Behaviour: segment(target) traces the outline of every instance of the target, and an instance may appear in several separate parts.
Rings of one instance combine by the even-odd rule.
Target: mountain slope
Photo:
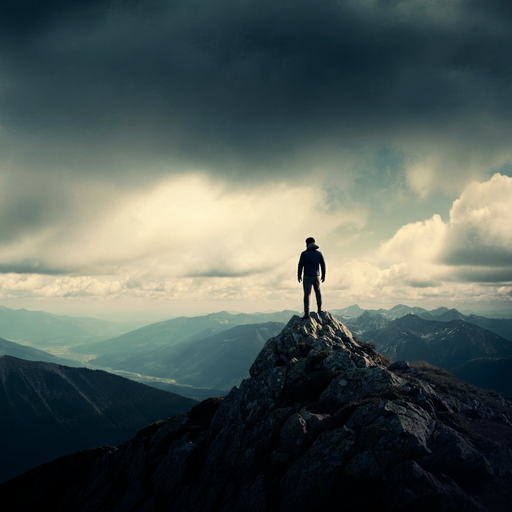
[[[139,354],[143,354],[161,347],[173,345],[183,341],[192,341],[206,338],[235,326],[268,322],[287,322],[294,312],[290,311],[277,312],[279,313],[232,314],[225,312],[196,317],[181,317],[149,325],[115,338],[98,343],[75,347],[72,351],[82,353],[100,355],[111,354],[109,365],[113,367],[116,361],[120,361]]]
[[[237,385],[245,378],[249,376],[249,369],[254,359],[269,338],[278,334],[285,324],[274,322],[260,324],[240,325],[204,339],[195,341],[181,342],[177,345],[165,346],[150,352],[120,361],[118,356],[102,356],[90,362],[98,366],[112,367],[151,376],[172,378],[182,384],[194,386],[228,390]]]
[[[512,413],[511,403],[458,385],[454,377],[447,379],[457,390],[458,399],[448,393],[437,393],[427,382],[428,374],[400,364],[386,368],[386,360],[365,343],[358,343],[344,326],[327,313],[314,315],[306,322],[295,316],[277,337],[270,339],[255,360],[248,378],[224,399],[215,398],[204,401],[188,412],[140,431],[134,439],[116,449],[100,448],[64,457],[0,486],[3,506],[31,510],[43,503],[53,510],[91,512],[124,511],[266,512],[359,511],[422,512],[434,510],[454,512],[509,512],[512,498],[512,426],[506,422]],[[497,417],[505,418],[501,424],[493,419]]]
[[[499,392],[502,396],[512,397],[512,356],[507,357],[487,357],[474,359],[467,361],[461,365],[451,369],[452,373],[460,379],[467,381],[474,385],[487,389],[493,389]]]
[[[0,377],[2,384],[0,391],[0,451],[0,480],[6,480],[30,468],[64,454],[87,448],[108,444],[116,445],[130,438],[142,427],[155,420],[162,419],[187,410],[197,402],[193,400],[137,383],[102,371],[68,367],[49,363],[27,361],[4,355],[0,359]]]
[[[61,358],[48,353],[41,350],[5,340],[0,338],[0,356],[6,355],[31,361],[37,361],[48,362],[75,367],[80,366],[84,366],[74,361]]]
[[[26,341],[36,345],[42,345],[75,344],[87,342],[95,342],[116,336],[131,329],[128,324],[123,324],[90,318],[62,316],[55,315],[41,311],[29,311],[25,309],[13,310],[0,305],[0,337],[16,341]]]

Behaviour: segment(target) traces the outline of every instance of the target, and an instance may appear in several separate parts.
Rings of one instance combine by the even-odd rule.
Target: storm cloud
[[[321,153],[332,160],[363,145],[400,143],[412,134],[418,137],[437,130],[468,146],[480,138],[486,144],[490,128],[495,145],[501,145],[510,134],[511,74],[508,57],[512,48],[510,9],[505,3],[452,1],[440,4],[416,0],[399,2],[363,1],[217,1],[175,1],[117,2],[31,2],[3,3],[1,11],[4,50],[1,124],[7,138],[29,163],[47,171],[60,167],[88,173],[129,173],[150,159],[153,173],[158,174],[158,159],[173,163],[180,168],[206,168],[210,171],[244,180],[255,174],[270,179],[277,169],[283,174],[307,172],[310,161]],[[26,142],[32,140],[32,154],[26,152]],[[17,148],[13,138],[24,143]]]

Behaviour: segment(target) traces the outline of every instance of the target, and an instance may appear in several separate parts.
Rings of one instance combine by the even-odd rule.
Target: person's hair
[[[312,237],[310,237],[305,240],[305,241],[307,245],[312,244],[310,243],[315,243],[315,239]]]

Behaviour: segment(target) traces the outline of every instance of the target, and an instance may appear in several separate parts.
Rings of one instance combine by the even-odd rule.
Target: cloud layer
[[[28,0],[2,7],[4,62],[1,119],[5,137],[17,159],[15,166],[31,165],[49,173],[57,167],[71,171],[122,176],[126,172],[137,172],[141,162],[171,161],[177,168],[200,168],[236,179],[251,179],[255,174],[270,180],[277,169],[283,176],[308,171],[321,150],[323,160],[331,164],[362,146],[395,145],[411,157],[410,184],[422,193],[432,188],[450,165],[454,181],[464,180],[463,173],[483,171],[482,149],[494,155],[492,166],[509,160],[511,70],[507,62],[512,43],[510,9],[503,3],[450,1],[443,4],[413,0],[393,2],[364,1],[280,2],[175,0],[164,2],[53,2],[53,11]],[[418,171],[423,162],[430,170],[430,178]],[[432,146],[444,141],[434,156]],[[158,165],[150,171],[158,175]]]
[[[2,53],[0,84],[0,283],[3,296],[172,298],[258,300],[290,300],[297,295],[292,269],[305,236],[316,235],[327,255],[333,300],[382,297],[397,300],[455,296],[507,298],[510,280],[510,177],[512,173],[512,69],[508,59],[512,49],[512,9],[506,1],[348,0],[302,1],[111,0],[38,2],[22,0],[0,4],[0,46]]]
[[[377,249],[355,259],[346,251],[336,251],[332,238],[340,228],[364,228],[363,212],[325,209],[324,197],[312,188],[270,188],[243,195],[216,188],[202,175],[163,183],[146,194],[125,199],[89,233],[82,232],[71,238],[66,235],[60,240],[53,234],[53,252],[46,250],[48,268],[72,268],[70,275],[57,277],[28,271],[24,274],[7,273],[0,278],[0,288],[4,297],[80,297],[124,299],[209,300],[265,302],[269,301],[296,302],[301,293],[294,274],[303,239],[314,231],[327,260],[326,297],[333,303],[344,301],[417,301],[462,302],[509,301],[512,293],[512,240],[509,228],[512,218],[512,178],[497,174],[488,181],[471,183],[454,203],[447,223],[438,214],[427,220],[405,225]],[[26,261],[42,251],[41,246],[50,242],[37,238],[12,247],[10,251]],[[79,275],[82,269],[89,270],[89,275]]]

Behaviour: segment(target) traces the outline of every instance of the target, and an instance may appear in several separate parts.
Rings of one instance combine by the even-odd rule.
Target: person
[[[304,297],[304,315],[303,319],[309,318],[310,304],[310,296],[313,287],[315,293],[318,313],[322,313],[322,299],[320,287],[320,268],[321,270],[321,282],[325,282],[326,268],[325,261],[321,252],[317,250],[320,248],[315,242],[314,238],[310,237],[305,240],[307,249],[301,253],[298,265],[298,282],[303,283]]]

